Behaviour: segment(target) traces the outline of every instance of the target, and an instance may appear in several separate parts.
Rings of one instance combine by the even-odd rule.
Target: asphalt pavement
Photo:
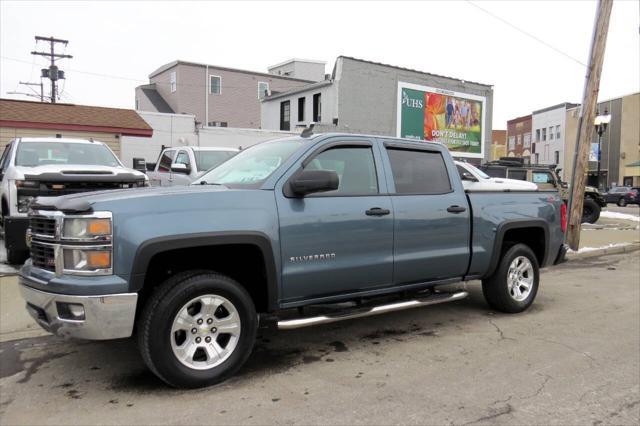
[[[470,298],[462,301],[295,331],[262,331],[249,362],[237,376],[222,385],[195,391],[169,389],[145,369],[132,340],[99,343],[68,341],[49,336],[0,343],[0,424],[394,424],[626,424],[640,424],[640,272],[639,251],[624,254],[575,260],[543,272],[540,292],[534,306],[524,314],[506,315],[491,311],[483,300],[478,283],[469,283]]]

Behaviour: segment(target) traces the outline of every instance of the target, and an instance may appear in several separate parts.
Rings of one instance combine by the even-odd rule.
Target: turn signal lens
[[[111,233],[111,221],[108,219],[94,219],[89,221],[87,228],[88,234],[93,235],[107,235]]]
[[[108,251],[89,251],[86,253],[87,257],[87,266],[92,269],[108,269],[111,265],[111,253]]]

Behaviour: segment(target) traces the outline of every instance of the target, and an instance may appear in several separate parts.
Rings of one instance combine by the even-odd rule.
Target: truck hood
[[[511,189],[534,190],[538,189],[537,185],[531,182],[513,179],[503,178],[491,178],[491,182],[498,186],[507,188]]]
[[[193,194],[201,194],[231,191],[241,191],[239,190],[230,190],[224,186],[216,185],[191,185],[189,186],[151,187],[89,192],[57,197],[38,197],[31,206],[33,209],[52,210],[58,210],[70,213],[78,213],[92,211],[95,204],[107,203],[116,201],[121,202],[127,202],[143,204],[152,199],[161,198],[168,203],[170,203],[169,199],[173,196],[183,196]]]
[[[18,166],[14,167],[17,174],[22,174],[26,180],[51,180],[55,181],[81,177],[93,180],[104,178],[116,178],[119,180],[127,180],[138,181],[147,177],[141,172],[123,167],[115,167],[91,165],[77,165],[73,164],[65,165],[59,165],[52,164],[32,167]]]

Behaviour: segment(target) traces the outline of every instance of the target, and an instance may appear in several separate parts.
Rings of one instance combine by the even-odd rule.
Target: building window
[[[318,124],[321,120],[321,94],[319,93],[313,95],[313,122]]]
[[[508,139],[508,150],[512,151],[513,150],[515,149],[515,136],[509,136]]]
[[[554,164],[558,165],[560,162],[560,153],[559,151],[555,151],[554,154]]]
[[[139,101],[136,97],[135,102],[135,110],[139,110]]]
[[[542,131],[542,141],[546,141],[547,140],[546,137],[547,136],[546,133],[546,128],[543,128]]]
[[[560,139],[561,138],[560,125],[556,125],[556,139]]]
[[[522,134],[521,136],[520,134],[516,136],[516,144],[518,145],[522,145]]]
[[[538,142],[540,142],[540,129],[536,129],[536,137],[535,141]]]
[[[218,121],[211,121],[206,124],[210,127],[228,127],[228,122]]]
[[[269,95],[269,83],[267,82],[258,82],[258,98],[261,99]]]
[[[280,130],[285,131],[290,131],[290,101],[285,101],[280,103]]]
[[[537,152],[535,155],[535,164],[538,164],[539,162],[539,155]]]
[[[554,136],[553,127],[549,127],[549,139],[552,140],[554,139]]]
[[[530,148],[531,146],[531,133],[525,133],[523,137],[523,147],[526,148]]]
[[[172,93],[176,92],[177,88],[177,75],[176,71],[174,71],[170,73],[170,89],[171,93]]]
[[[305,118],[305,97],[301,97],[299,98],[298,99],[298,113],[297,111],[298,117],[298,122],[303,122]]]
[[[218,95],[221,94],[221,78],[220,76],[210,75],[210,94]]]

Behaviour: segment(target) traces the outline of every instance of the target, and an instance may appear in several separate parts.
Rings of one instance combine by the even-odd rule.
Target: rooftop
[[[124,135],[139,136],[152,136],[153,130],[134,110],[58,103],[47,103],[7,99],[0,99],[0,126],[5,127],[32,128],[61,129],[81,131],[90,131],[112,133],[120,133]]]

